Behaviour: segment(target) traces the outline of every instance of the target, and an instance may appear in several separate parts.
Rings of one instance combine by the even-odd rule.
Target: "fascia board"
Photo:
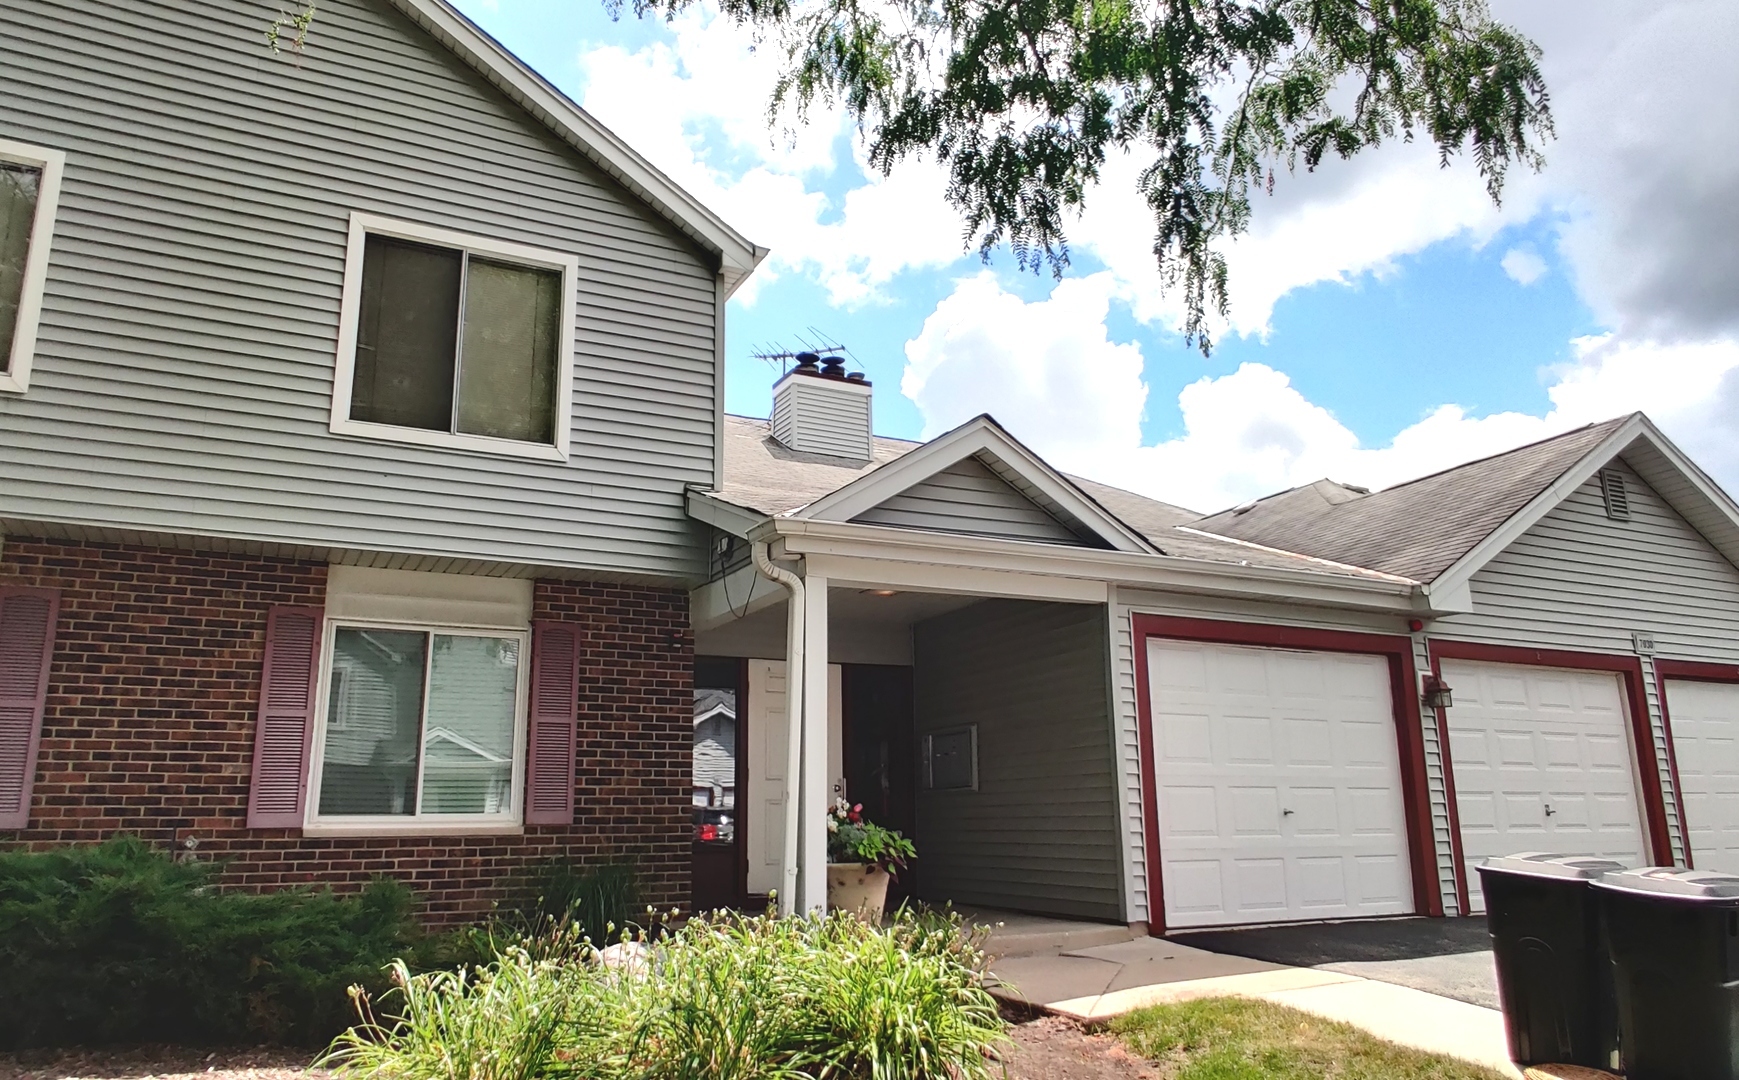
[[[747,538],[752,530],[768,520],[767,515],[742,507],[719,498],[709,493],[691,489],[687,493],[686,503],[689,516],[740,538]]]
[[[1466,589],[1474,575],[1632,443],[1639,435],[1647,432],[1646,421],[1638,414],[1633,416],[1554,481],[1424,588],[1427,597],[1455,594]]]
[[[989,453],[1015,469],[1034,487],[1089,527],[1119,551],[1153,553],[1153,546],[1091,501],[1047,464],[1005,434],[987,417],[981,416],[876,469],[861,478],[791,513],[790,518],[844,523],[895,496],[958,461],[978,453]]]
[[[721,260],[720,274],[732,292],[766,256],[769,250],[749,241],[595,119],[444,0],[390,0],[395,6],[553,131]]]
[[[863,524],[773,518],[756,530],[751,539],[776,540],[785,555],[818,555],[922,563],[978,569],[1067,576],[1136,587],[1303,602],[1318,605],[1414,614],[1430,614],[1417,586],[1367,579],[1325,580],[1325,574],[1211,563],[1155,554],[1112,551],[934,533]]]
[[[1629,447],[1623,452],[1632,468],[1685,519],[1702,532],[1707,540],[1729,561],[1739,567],[1739,505],[1693,461],[1644,416],[1643,436],[1650,448],[1658,454],[1662,464],[1693,490],[1700,505],[1683,505],[1680,499],[1671,497],[1666,489],[1670,486],[1644,454],[1635,454]],[[1718,525],[1727,536],[1710,536],[1707,525]]]

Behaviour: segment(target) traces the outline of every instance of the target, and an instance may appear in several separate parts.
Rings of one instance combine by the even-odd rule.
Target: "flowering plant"
[[[894,877],[916,855],[914,845],[897,831],[887,829],[866,820],[863,815],[861,804],[851,804],[842,799],[837,799],[827,815],[827,848],[829,862],[875,864]]]

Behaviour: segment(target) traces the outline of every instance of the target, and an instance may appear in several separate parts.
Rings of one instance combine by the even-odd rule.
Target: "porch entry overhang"
[[[780,905],[787,910],[815,910],[825,907],[825,835],[819,826],[834,793],[834,776],[828,771],[828,668],[835,643],[828,594],[860,603],[859,594],[894,593],[956,599],[961,605],[997,600],[1094,607],[1101,615],[1100,644],[1109,649],[1108,605],[1118,585],[1244,600],[1277,600],[1400,616],[1429,616],[1431,602],[1416,583],[1368,578],[1329,578],[1325,575],[1122,551],[931,532],[869,524],[762,517],[752,525],[739,508],[727,509],[705,493],[690,493],[694,515],[753,544],[757,556],[691,593],[693,626],[703,639],[760,618],[763,625],[782,604],[789,621],[783,649],[764,655],[783,660],[791,681],[789,724],[799,735],[788,784],[796,794],[791,820],[797,839]],[[1404,845],[1398,863],[1405,910],[1430,910],[1434,889],[1420,885],[1417,841]],[[1394,798],[1415,802],[1424,785],[1409,769]],[[1110,702],[1106,703],[1103,755],[1115,761]],[[1115,839],[1123,834],[1113,799],[1105,829]],[[755,564],[763,558],[769,568],[791,576],[796,587],[779,583]],[[1101,685],[1110,680],[1108,656],[1096,676]],[[1406,671],[1391,679],[1396,689],[1411,686]],[[1405,638],[1393,647],[1409,665]],[[1394,736],[1410,755],[1407,732]],[[1408,838],[1417,830],[1409,808]]]

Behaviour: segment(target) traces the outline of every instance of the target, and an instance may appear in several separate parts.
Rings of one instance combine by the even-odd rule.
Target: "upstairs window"
[[[0,140],[0,391],[24,392],[28,387],[64,157],[62,152]]]
[[[358,215],[352,218],[332,427],[338,433],[558,460],[566,458],[573,344],[573,284],[578,262],[571,256]]]

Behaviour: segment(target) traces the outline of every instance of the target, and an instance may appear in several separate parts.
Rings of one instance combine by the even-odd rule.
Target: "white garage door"
[[[1644,865],[1644,841],[1620,676],[1612,673],[1448,660],[1441,664],[1442,678],[1454,691],[1447,717],[1466,878],[1474,912],[1484,911],[1476,867],[1484,858],[1527,851],[1601,855],[1635,866]]]
[[[1665,682],[1677,767],[1688,827],[1692,861],[1697,868],[1739,874],[1739,685],[1674,679]]]
[[[1408,913],[1413,910],[1405,819],[1388,662],[1380,657],[1215,645],[1149,639],[1148,654],[1158,801],[1159,843],[1167,927],[1181,927]]]

